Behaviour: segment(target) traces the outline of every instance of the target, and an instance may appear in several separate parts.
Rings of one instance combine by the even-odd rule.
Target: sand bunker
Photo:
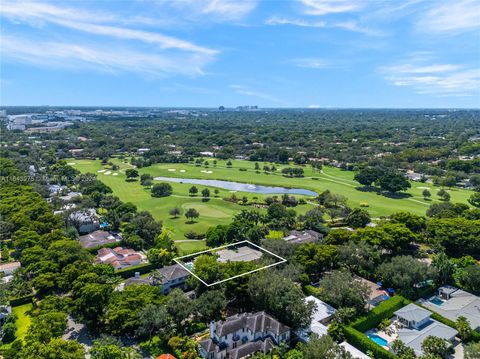
[[[177,169],[169,168],[168,171],[171,172],[175,172],[176,170]]]
[[[187,170],[182,170],[184,169],[180,170],[181,173],[185,173],[186,171]]]
[[[207,170],[203,170],[200,172],[208,174],[214,173],[211,171]]]
[[[105,169],[101,169],[103,170],[99,170],[96,172],[102,173],[106,171]]]
[[[118,173],[113,173],[112,175],[114,176],[118,176]]]
[[[109,175],[113,172],[110,171],[108,171],[103,174],[108,175]]]
[[[74,162],[68,162],[70,163],[66,163],[71,166],[77,164]]]

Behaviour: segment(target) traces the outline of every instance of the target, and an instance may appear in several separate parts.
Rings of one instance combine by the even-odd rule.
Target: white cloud
[[[417,60],[411,58],[412,62],[402,63],[384,67],[379,70],[388,82],[396,86],[405,86],[414,88],[417,93],[453,96],[467,96],[475,94],[480,95],[480,69],[464,65],[452,64],[440,64],[436,63],[432,64],[425,63],[423,59]]]
[[[184,11],[186,18],[197,20],[231,21],[235,20],[239,20],[245,17],[255,9],[257,5],[257,0],[244,0],[240,1],[232,0],[172,0],[165,2],[160,2],[161,5],[168,5]]]
[[[363,2],[360,0],[301,0],[304,6],[304,12],[309,15],[324,15],[357,11],[363,7]]]
[[[225,19],[237,19],[242,18],[248,14],[254,9],[255,9],[257,4],[256,1],[240,1],[218,0],[209,0],[206,4],[201,13],[208,14],[214,14],[219,16]]]
[[[318,58],[299,58],[291,60],[291,63],[298,67],[316,69],[323,69],[328,67],[329,63],[326,61],[322,59]]]
[[[103,22],[111,18],[106,18],[95,13],[91,14],[82,11],[76,12],[72,9],[56,7],[48,4],[36,3],[7,3],[2,8],[2,15],[6,15],[10,18],[18,21],[36,19],[85,32],[130,40],[137,40],[148,43],[153,43],[159,45],[163,48],[174,48],[186,51],[198,52],[212,55],[217,52],[211,49],[205,48],[184,40],[179,39],[156,32],[151,32],[107,25],[99,25],[91,22]],[[90,22],[82,21],[86,19]]]
[[[455,34],[480,29],[480,2],[477,0],[451,0],[447,1],[432,1],[433,6],[419,17],[417,24],[418,29],[429,32],[447,34]]]
[[[268,94],[254,90],[242,85],[233,84],[229,86],[229,87],[235,91],[235,93],[242,95],[259,98],[260,99],[278,103],[280,101],[276,98]]]
[[[108,24],[109,21],[117,24],[118,15],[89,12],[80,9],[66,8],[44,3],[18,2],[6,2],[2,7],[1,16],[15,23],[38,27],[34,34],[23,38],[9,35],[6,30],[2,29],[2,51],[4,57],[45,66],[70,67],[79,68],[83,66],[111,72],[124,71],[160,75],[174,74],[191,75],[203,74],[202,68],[213,60],[218,51],[195,43],[153,31],[148,31]],[[61,27],[95,35],[79,42],[78,37],[68,32],[61,33]],[[60,26],[59,30],[46,25]],[[143,21],[143,17],[135,17],[138,21]]]
[[[373,36],[382,36],[385,34],[381,31],[362,26],[358,22],[354,20],[344,21],[335,21],[331,22],[323,21],[314,21],[296,18],[290,18],[274,16],[266,20],[264,24],[273,26],[278,25],[287,25],[303,27],[324,28],[336,28],[348,31],[361,33],[366,35]]]
[[[40,66],[73,69],[82,69],[87,68],[109,73],[126,72],[131,72],[156,76],[164,76],[171,73],[193,76],[202,74],[202,67],[207,60],[194,56],[187,56],[179,54],[152,54],[126,49],[99,47],[95,45],[45,41],[34,41],[24,38],[2,35],[2,49],[5,57]]]
[[[326,27],[326,22],[324,21],[310,21],[302,19],[291,19],[283,17],[279,17],[275,16],[270,18],[265,21],[265,24],[274,26],[277,25],[290,25],[304,27]]]

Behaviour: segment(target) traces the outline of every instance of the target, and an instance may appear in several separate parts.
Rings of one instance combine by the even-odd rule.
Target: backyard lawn
[[[139,169],[139,174],[148,173],[154,176],[201,179],[212,179],[232,181],[270,186],[277,186],[308,189],[319,193],[327,189],[334,193],[342,194],[347,197],[350,206],[355,207],[365,204],[373,219],[400,211],[409,211],[423,216],[429,205],[439,200],[435,193],[441,188],[428,183],[411,182],[412,188],[408,191],[409,197],[397,198],[390,198],[374,192],[359,191],[359,184],[353,180],[354,173],[331,167],[324,167],[322,172],[315,171],[309,166],[304,166],[305,178],[287,178],[280,173],[282,166],[276,165],[278,172],[267,174],[262,172],[258,173],[254,170],[254,162],[234,160],[232,168],[227,168],[226,161],[218,160],[217,166],[213,166],[213,159],[208,159],[209,167],[186,164],[159,164]],[[140,210],[148,210],[172,232],[173,239],[178,240],[185,239],[184,234],[190,231],[203,233],[212,225],[229,223],[233,215],[246,208],[253,208],[225,201],[221,198],[231,196],[233,192],[219,188],[219,196],[214,198],[214,187],[210,187],[211,199],[205,203],[200,196],[190,197],[188,190],[192,184],[170,182],[173,188],[173,195],[165,198],[154,198],[150,196],[150,190],[142,187],[138,181],[126,183],[124,171],[132,166],[117,159],[112,160],[121,167],[118,171],[111,171],[108,166],[102,166],[100,160],[73,160],[69,163],[83,173],[95,173],[102,182],[111,187],[114,192],[122,201],[135,203]],[[465,202],[472,192],[460,189],[446,190],[450,193],[452,202]],[[188,224],[183,214],[187,208],[196,208],[201,215],[196,223]],[[261,200],[265,195],[241,192],[236,192],[235,195],[240,198],[246,196],[250,199],[256,196]],[[172,218],[168,212],[175,206],[181,208],[182,214],[177,218]],[[422,191],[426,188],[430,189],[433,200],[427,201],[422,198]],[[312,203],[294,208],[300,214],[312,208]],[[194,245],[199,247],[199,243],[182,242],[181,249]],[[200,192],[206,186],[196,185]],[[262,169],[265,163],[259,163]],[[313,197],[304,197],[308,201]]]
[[[28,303],[15,307],[12,308],[12,312],[17,315],[16,326],[17,324],[16,338],[19,339],[24,339],[31,321],[31,317],[26,313],[32,309],[32,303]]]
[[[15,339],[19,339],[24,340],[29,326],[31,321],[31,317],[26,313],[31,310],[34,306],[30,303],[21,305],[12,308],[12,313],[17,316],[16,325],[17,327],[15,335]],[[11,343],[6,344],[0,344],[0,350],[4,350],[10,348]]]

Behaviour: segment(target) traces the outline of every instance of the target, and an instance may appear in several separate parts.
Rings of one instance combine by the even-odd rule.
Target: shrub
[[[128,278],[134,276],[135,272],[139,272],[141,274],[147,273],[151,271],[157,267],[154,264],[150,263],[144,263],[146,264],[141,264],[137,266],[132,267],[123,269],[116,271],[116,274],[122,277],[123,278]]]
[[[377,327],[381,323],[383,319],[388,319],[392,317],[394,312],[411,302],[405,298],[401,296],[395,296],[381,303],[365,315],[359,318],[351,324],[351,327],[361,332],[364,332],[372,328]]]
[[[205,234],[194,232],[196,231],[191,231],[187,232],[183,235],[188,239],[196,239],[200,240],[205,238]]]
[[[364,352],[368,352],[372,353],[374,358],[379,359],[395,359],[396,357],[394,354],[386,350],[374,342],[365,335],[357,330],[349,326],[350,327],[345,327],[343,332],[347,341],[354,346]]]
[[[3,336],[2,341],[4,343],[10,343],[14,341],[15,339],[15,335],[17,328],[15,323],[13,322],[6,322],[2,327]]]

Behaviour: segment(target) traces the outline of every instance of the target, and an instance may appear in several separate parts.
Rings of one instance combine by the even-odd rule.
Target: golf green
[[[407,191],[409,197],[392,198],[373,192],[362,191],[359,184],[353,179],[355,173],[332,167],[324,167],[321,172],[315,171],[309,166],[304,166],[305,178],[291,178],[283,176],[280,171],[284,166],[276,165],[277,171],[273,173],[256,172],[254,162],[235,160],[230,168],[226,166],[226,161],[218,160],[215,166],[212,159],[203,159],[209,162],[208,166],[197,166],[193,164],[157,164],[137,170],[140,174],[148,173],[155,177],[170,177],[200,179],[211,179],[232,181],[270,186],[277,186],[293,188],[305,188],[319,193],[326,190],[346,196],[350,206],[355,207],[362,205],[369,211],[372,218],[386,216],[399,211],[407,211],[418,214],[424,215],[430,204],[438,201],[437,192],[440,188],[428,183],[411,182],[412,188]],[[111,170],[111,166],[102,166],[100,160],[80,160],[70,159],[71,165],[84,173],[88,172],[96,174],[101,181],[112,188],[113,192],[123,201],[135,203],[139,209],[150,211],[155,218],[162,221],[166,227],[172,231],[172,237],[176,240],[185,239],[184,234],[191,231],[203,234],[210,226],[229,223],[232,217],[242,209],[253,208],[223,200],[224,197],[230,197],[233,192],[219,188],[217,198],[214,194],[215,187],[208,186],[212,196],[208,201],[203,201],[200,191],[207,186],[197,185],[200,194],[194,197],[189,195],[190,184],[169,182],[174,190],[170,197],[157,198],[151,197],[149,189],[141,186],[139,181],[125,182],[125,170],[132,167],[126,160],[112,159],[113,163],[119,165],[119,170]],[[451,201],[466,203],[471,191],[460,189],[447,189],[451,196]],[[201,215],[195,223],[189,223],[183,215],[188,208],[195,208]],[[299,214],[313,208],[312,197],[304,197],[308,203],[294,208]],[[242,192],[235,192],[238,198],[245,196],[251,199],[257,198],[261,201],[266,195]],[[422,192],[426,187],[432,192],[432,200],[425,200],[422,196]],[[169,211],[175,207],[180,208],[181,214],[176,219],[169,215]],[[262,169],[264,165],[272,166],[268,163],[259,163]]]

